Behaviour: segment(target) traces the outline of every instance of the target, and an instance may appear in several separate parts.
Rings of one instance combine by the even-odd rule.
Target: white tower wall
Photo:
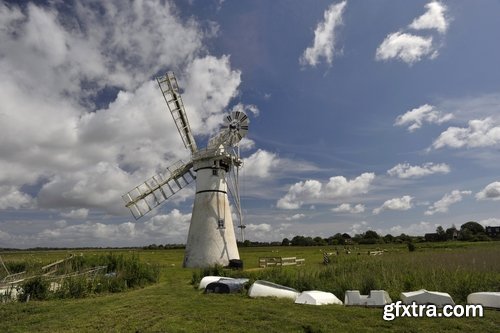
[[[184,262],[184,267],[205,267],[216,264],[227,266],[230,259],[240,259],[239,255],[228,198],[226,181],[224,168],[219,166],[219,161],[215,159],[194,162],[194,169],[197,173],[196,178],[196,193],[186,247]]]

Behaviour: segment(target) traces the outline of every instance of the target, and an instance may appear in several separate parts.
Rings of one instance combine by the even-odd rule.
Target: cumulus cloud
[[[418,165],[412,166],[408,163],[401,163],[388,170],[387,173],[391,176],[395,176],[402,179],[413,178],[418,178],[430,175],[437,173],[446,174],[450,172],[450,167],[445,163],[436,164],[429,162],[419,166]]]
[[[368,224],[369,223],[365,221],[361,221],[363,222],[355,223],[351,226],[350,234],[353,235],[360,234],[365,231],[369,229]]]
[[[376,50],[376,60],[381,60],[398,59],[410,65],[425,58],[433,59],[438,56],[438,50],[440,46],[432,35],[424,36],[406,32],[404,29],[388,34],[384,40]],[[442,37],[448,28],[449,20],[445,14],[447,9],[445,5],[437,1],[432,1],[426,5],[427,11],[422,15],[414,20],[407,28],[417,30],[436,30]]]
[[[409,26],[411,28],[416,30],[429,29],[435,29],[441,34],[445,33],[448,27],[449,23],[445,15],[447,9],[446,6],[438,1],[434,1],[425,5],[427,11],[421,16],[415,19]]]
[[[500,225],[500,218],[489,218],[478,221],[478,223],[484,226],[493,226]]]
[[[224,108],[228,105],[231,99],[237,95],[237,88],[241,82],[241,71],[231,69],[229,56],[222,56],[220,59],[213,56],[204,56],[206,57],[196,59],[191,62],[186,69],[185,87],[185,92],[182,97],[189,119],[190,124],[195,134],[213,134],[219,127],[222,122]],[[246,108],[255,109],[251,106]]]
[[[88,220],[82,223],[69,223],[64,220],[52,221],[16,221],[8,225],[4,230],[0,230],[0,239],[4,246],[19,248],[24,248],[47,245],[64,247],[111,246],[122,246],[126,244],[130,246],[140,246],[153,243],[160,244],[181,244],[186,242],[187,234],[192,213],[185,214],[176,209],[166,213],[161,213],[144,222],[137,223],[131,222],[111,223],[101,220]]]
[[[325,193],[329,197],[335,198],[340,197],[349,197],[354,195],[367,193],[371,184],[375,178],[375,173],[364,173],[359,176],[351,180],[347,180],[344,176],[339,176],[331,177],[329,181],[325,187]]]
[[[357,213],[361,213],[365,211],[365,206],[362,204],[352,205],[348,203],[343,203],[338,206],[334,208],[330,209],[334,212],[343,213],[351,213],[355,214]]]
[[[322,57],[330,65],[332,64],[335,48],[337,29],[342,23],[342,17],[347,1],[336,4],[332,4],[324,13],[324,21],[320,22],[316,28],[314,34],[315,34],[313,46],[306,48],[299,60],[302,65],[316,66]]]
[[[283,177],[282,170],[292,170],[295,172],[299,172],[312,171],[317,169],[317,167],[306,161],[294,160],[280,157],[275,153],[261,149],[259,149],[247,157],[243,158],[242,177],[263,180],[273,178]],[[251,146],[255,143],[252,141],[248,143],[244,142],[244,146]]]
[[[243,159],[243,163],[244,173],[246,177],[269,178],[274,170],[278,167],[280,162],[279,159],[275,153],[270,152],[260,149],[257,150],[257,151],[248,157]]]
[[[408,131],[412,132],[417,129],[421,128],[424,122],[428,123],[441,124],[452,119],[453,115],[449,113],[444,114],[440,111],[436,110],[435,106],[425,104],[418,107],[406,112],[406,113],[397,117],[394,125],[399,126],[408,126]]]
[[[26,183],[35,187],[35,198],[40,208],[75,210],[80,209],[96,209],[113,214],[128,213],[123,209],[122,194],[181,158],[189,158],[189,153],[185,150],[156,83],[151,77],[168,68],[176,70],[188,116],[195,135],[209,135],[219,128],[224,112],[233,97],[237,95],[241,72],[231,68],[229,56],[213,57],[204,51],[203,40],[210,36],[193,19],[181,20],[177,15],[177,10],[171,2],[156,1],[125,3],[120,1],[94,2],[76,1],[74,6],[60,10],[58,1],[42,5],[29,3],[25,6],[0,4],[0,74],[2,78],[0,82],[0,141],[0,186],[6,186],[2,202],[4,207],[26,207],[31,198],[20,190]],[[257,114],[258,110],[254,105],[244,106],[249,113]]]
[[[266,223],[261,223],[263,224],[250,224],[246,225],[246,229],[249,231],[268,232],[272,230],[271,225]]]
[[[377,215],[383,211],[388,210],[405,211],[411,209],[413,206],[412,201],[413,199],[414,198],[408,195],[404,196],[399,198],[393,198],[384,202],[380,207],[376,208],[373,210],[373,214]]]
[[[321,202],[326,199],[329,200],[347,198],[368,192],[375,177],[374,173],[364,173],[353,179],[349,180],[342,176],[331,177],[327,183],[323,185],[322,183],[316,180],[310,180],[298,182],[290,187],[286,195],[278,200],[277,207],[283,209],[298,209],[305,203]]]
[[[433,36],[423,37],[398,31],[393,33],[388,34],[376,51],[376,60],[381,60],[398,59],[410,65],[421,60],[424,57],[434,58],[438,55],[437,51],[433,46]]]
[[[460,148],[465,147],[470,148],[494,146],[500,144],[500,125],[491,118],[489,117],[481,120],[472,120],[468,122],[468,127],[461,128],[457,127],[450,127],[439,135],[440,136],[432,143],[432,148],[437,149],[445,147],[456,148]]]
[[[321,194],[322,185],[319,181],[315,180],[309,180],[305,181],[302,181],[295,184],[290,187],[287,194],[282,198],[277,201],[277,207],[283,209],[297,209],[301,207],[304,201],[312,199],[319,198]]]
[[[0,209],[15,208],[13,209],[28,208],[35,204],[34,199],[26,193],[21,192],[19,188],[14,186],[0,186]]]
[[[303,219],[305,216],[305,214],[295,214],[291,216],[284,218],[288,221],[297,220]]]
[[[65,213],[61,213],[61,216],[65,218],[78,219],[85,219],[88,217],[89,209],[84,208],[80,208],[80,209],[71,210],[71,211]]]
[[[462,201],[463,197],[472,193],[471,191],[466,191],[454,190],[451,192],[446,194],[439,200],[429,206],[427,211],[425,211],[424,215],[432,215],[436,213],[444,213],[448,212],[449,206],[455,203]]]
[[[395,236],[396,235],[404,234],[414,236],[423,235],[426,233],[434,233],[438,225],[429,223],[430,222],[422,221],[421,222],[408,225],[396,225],[389,228],[386,232],[391,234]]]
[[[184,243],[187,238],[187,235],[191,218],[191,213],[185,214],[181,213],[178,209],[174,209],[167,214],[161,214],[154,216],[148,221],[144,223],[144,231],[147,235],[157,237],[163,237],[166,239],[175,239],[179,243]]]
[[[493,200],[497,201],[500,200],[500,182],[496,181],[489,184],[483,189],[477,193],[476,194],[475,196],[477,200]]]

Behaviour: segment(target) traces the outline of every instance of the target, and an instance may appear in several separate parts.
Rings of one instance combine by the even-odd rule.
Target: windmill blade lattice
[[[191,130],[179,90],[176,78],[173,72],[168,72],[166,75],[156,78],[158,84],[161,90],[165,100],[183,141],[185,147],[193,153],[197,152],[197,145]]]
[[[124,195],[122,197],[126,203],[126,207],[128,207],[136,220],[140,218],[146,214],[186,186],[190,184],[195,178],[192,172],[193,162],[186,163],[179,161],[167,168],[164,172],[157,174]]]

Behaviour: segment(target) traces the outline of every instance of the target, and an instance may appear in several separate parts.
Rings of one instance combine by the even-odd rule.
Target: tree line
[[[281,242],[256,242],[247,240],[237,244],[244,247],[255,246],[274,246],[278,245],[285,246],[315,246],[338,245],[367,244],[407,243],[413,243],[457,240],[458,241],[481,241],[500,240],[499,236],[491,237],[487,235],[484,227],[480,224],[471,220],[461,225],[460,230],[453,226],[445,230],[442,226],[438,226],[435,233],[426,234],[425,236],[411,236],[403,233],[396,236],[390,234],[380,235],[375,231],[371,230],[351,236],[347,233],[338,233],[327,238],[319,237],[314,237],[297,235],[290,239],[285,237]]]

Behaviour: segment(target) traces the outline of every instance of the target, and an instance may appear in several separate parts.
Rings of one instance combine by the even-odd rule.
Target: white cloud
[[[249,157],[243,159],[243,165],[244,175],[247,177],[268,178],[272,175],[272,171],[277,169],[279,165],[279,159],[276,154],[260,149],[259,149]]]
[[[334,212],[343,213],[353,213],[351,214],[361,213],[365,211],[365,207],[363,204],[359,204],[351,206],[351,204],[347,203],[343,203],[338,206],[334,208],[330,209]]]
[[[259,108],[256,105],[252,104],[247,104],[239,103],[233,106],[231,111],[244,111],[248,116],[248,114],[252,114],[255,117],[259,116],[260,112]]]
[[[455,127],[450,127],[439,135],[440,136],[433,142],[432,146],[435,150],[443,147],[460,148],[464,147],[471,148],[492,146],[500,144],[500,125],[491,118],[489,117],[481,120],[472,120],[468,122],[468,127],[463,128]]]
[[[425,5],[427,11],[421,16],[415,19],[409,26],[411,28],[416,30],[429,29],[435,29],[441,34],[445,33],[448,27],[449,23],[445,17],[445,13],[447,9],[446,6],[438,1],[433,1]]]
[[[373,210],[373,214],[377,215],[383,211],[388,210],[405,211],[410,209],[413,207],[412,203],[413,197],[406,195],[405,196],[398,198],[393,198],[384,202],[380,207],[376,208]]]
[[[434,233],[438,225],[432,224],[425,221],[421,221],[421,222],[408,225],[397,225],[390,228],[384,232],[385,234],[389,233],[394,236],[397,236],[403,233],[407,235],[416,236],[420,235],[422,236],[426,233]]]
[[[65,218],[78,219],[86,219],[88,216],[89,210],[85,208],[79,208],[81,209],[72,210],[66,213],[61,213],[61,216]]]
[[[369,229],[368,224],[369,223],[365,221],[361,221],[363,222],[353,224],[351,227],[350,233],[351,235],[360,234],[365,231]]]
[[[238,144],[241,151],[247,151],[253,149],[255,146],[255,141],[244,136]]]
[[[183,214],[178,209],[174,209],[167,214],[154,215],[150,220],[144,223],[144,232],[148,235],[160,238],[175,240],[179,243],[184,243],[187,238],[187,235],[191,218],[191,213]]]
[[[21,192],[19,188],[14,186],[0,186],[0,210],[11,208],[17,209],[30,207],[34,205],[34,201],[32,197],[25,193]]]
[[[299,59],[301,64],[304,65],[316,66],[322,57],[330,66],[332,62],[335,50],[336,34],[336,28],[342,24],[342,15],[347,2],[345,1],[337,4],[332,4],[324,13],[324,21],[320,22],[316,28],[313,46],[307,48]]]
[[[387,173],[391,176],[395,176],[402,179],[413,178],[418,178],[433,174],[438,173],[446,174],[450,172],[450,166],[444,163],[439,164],[435,164],[431,162],[422,164],[421,166],[412,166],[408,163],[401,163],[388,170]]]
[[[296,209],[300,208],[304,201],[320,197],[321,193],[322,185],[319,181],[315,180],[305,180],[307,181],[302,181],[295,184],[290,187],[287,194],[282,198],[277,201],[277,207],[283,209]]]
[[[292,170],[295,172],[299,172],[312,171],[318,169],[308,161],[293,160],[286,158],[281,158],[275,153],[260,149],[256,150],[250,157],[243,158],[242,177],[256,179],[260,179],[264,180],[272,178],[279,178],[283,176],[282,170]],[[253,144],[253,140],[250,144],[244,143],[247,146]]]
[[[397,117],[394,125],[401,126],[411,125],[408,127],[408,131],[412,132],[422,127],[423,122],[438,124],[451,120],[454,116],[450,113],[444,114],[440,111],[436,110],[434,106],[427,104],[423,105],[418,107],[406,112],[406,113]]]
[[[476,199],[479,200],[496,200],[494,201],[500,200],[500,182],[496,181],[489,184],[483,189],[475,195]]]
[[[375,173],[364,173],[352,180],[347,180],[344,176],[339,176],[331,177],[329,181],[325,187],[325,193],[331,198],[345,197],[349,197],[354,195],[367,193],[371,184],[375,178]]]
[[[54,2],[41,6],[31,3],[23,7],[0,4],[0,77],[0,118],[0,186],[12,186],[18,189],[26,183],[41,188],[35,199],[41,208],[70,209],[98,209],[112,214],[125,213],[121,195],[154,174],[181,158],[189,158],[189,154],[184,147],[156,83],[151,77],[167,68],[176,70],[190,122],[195,134],[210,134],[219,128],[224,110],[237,92],[240,81],[240,71],[232,69],[228,56],[215,57],[210,55],[200,56],[204,48],[202,42],[208,36],[193,19],[181,20],[171,2],[153,1],[125,4],[120,1],[108,1],[95,8],[96,3],[78,2],[60,12]],[[29,197],[12,189],[10,198],[4,197],[4,205],[24,207]],[[112,96],[98,110],[94,105],[96,95],[103,93]],[[258,109],[248,104],[247,111],[256,114]]]
[[[266,223],[261,223],[263,224],[250,224],[246,225],[246,229],[249,231],[256,232],[268,232],[272,230],[271,225],[270,225]]]
[[[286,195],[278,200],[277,207],[283,209],[299,209],[304,203],[321,202],[325,200],[333,200],[343,198],[349,198],[361,194],[367,193],[375,177],[374,173],[364,173],[359,176],[351,180],[348,180],[342,176],[331,177],[327,183],[323,185],[322,183],[316,180],[310,180],[298,182],[290,187]]]
[[[143,223],[125,222],[116,224],[103,221],[87,221],[76,224],[68,223],[64,220],[52,221],[14,221],[9,226],[11,230],[0,230],[0,238],[5,246],[19,248],[52,245],[50,246],[69,247],[108,246],[122,246],[126,244],[130,246],[140,246],[153,243],[160,244],[181,244],[186,242],[191,214],[185,214],[175,209],[167,213],[157,215]]]
[[[500,218],[489,218],[478,221],[478,223],[484,226],[496,226],[500,225]]]
[[[462,201],[464,195],[469,195],[473,192],[467,191],[453,190],[452,192],[446,194],[439,200],[432,204],[424,214],[427,215],[432,215],[436,213],[444,213],[448,212],[449,206],[455,203]]]
[[[381,60],[398,59],[410,65],[425,58],[433,59],[438,56],[438,49],[441,45],[437,45],[433,36],[423,36],[405,32],[404,29],[399,31],[388,34],[376,51],[376,60]],[[436,30],[443,36],[446,31],[450,22],[445,15],[447,8],[438,1],[432,1],[426,5],[427,11],[421,16],[413,20],[413,22],[408,27],[415,30],[421,30],[425,29]]]
[[[398,59],[410,65],[420,60],[424,57],[435,58],[437,55],[437,50],[432,46],[433,40],[432,36],[424,37],[401,32],[395,32],[387,35],[387,36],[376,51],[376,60],[381,60]]]
[[[219,127],[222,122],[224,108],[228,105],[231,99],[237,95],[237,89],[241,82],[241,71],[231,69],[229,60],[229,56],[222,56],[220,59],[213,56],[206,56],[203,58],[194,59],[188,66],[186,70],[185,92],[182,96],[191,127],[195,134],[213,134]]]
[[[303,219],[305,216],[305,214],[295,214],[291,216],[284,218],[288,221],[297,220]]]

